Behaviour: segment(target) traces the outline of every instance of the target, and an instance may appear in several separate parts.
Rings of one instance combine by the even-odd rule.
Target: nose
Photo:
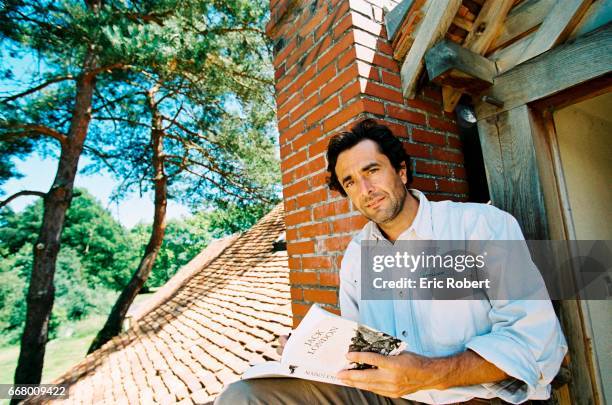
[[[373,192],[374,188],[371,182],[366,178],[362,178],[360,182],[360,190],[359,190],[361,195],[366,196]]]

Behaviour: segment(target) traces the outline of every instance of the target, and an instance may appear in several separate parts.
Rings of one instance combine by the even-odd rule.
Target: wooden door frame
[[[552,114],[557,109],[608,92],[612,90],[612,24],[607,24],[601,28],[551,50],[495,78],[493,85],[484,95],[496,100],[496,106],[480,100],[475,103],[478,126],[490,195],[493,204],[513,214],[521,225],[526,238],[562,240],[575,239],[569,208],[568,196],[560,160]],[[592,330],[584,302],[580,300],[564,300],[559,302],[561,322],[568,341],[570,357],[568,366],[571,372],[570,392],[555,393],[556,398],[565,397],[565,402],[580,404],[602,404],[602,383],[597,371],[592,346]]]

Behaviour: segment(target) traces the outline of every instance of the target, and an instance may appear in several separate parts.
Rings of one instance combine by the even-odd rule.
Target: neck
[[[407,191],[405,200],[401,211],[393,220],[383,224],[377,224],[389,241],[393,242],[406,230],[411,226],[417,214],[419,206],[419,201],[408,191]]]

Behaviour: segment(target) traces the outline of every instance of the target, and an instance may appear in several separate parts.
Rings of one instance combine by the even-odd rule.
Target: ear
[[[403,162],[401,162],[399,171],[398,172],[402,181],[402,183],[406,185],[408,180],[406,164],[404,160]]]

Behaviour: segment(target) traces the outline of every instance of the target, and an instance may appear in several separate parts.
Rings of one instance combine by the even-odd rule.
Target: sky
[[[106,173],[98,173],[90,176],[78,174],[75,181],[75,186],[85,188],[101,202],[121,224],[129,229],[140,222],[151,223],[153,216],[153,193],[146,194],[141,198],[137,193],[127,196],[118,205],[109,201],[110,196],[117,183]],[[5,195],[1,199],[22,190],[48,191],[53,181],[57,166],[57,160],[50,157],[45,159],[41,158],[38,154],[33,154],[23,161],[14,159],[18,170],[24,177],[7,181],[0,189]],[[191,215],[188,208],[180,204],[169,201],[167,213],[167,219],[183,218]],[[12,201],[8,206],[18,212],[22,210],[38,198],[33,196],[22,196]],[[85,158],[80,159],[79,170],[90,162]]]

